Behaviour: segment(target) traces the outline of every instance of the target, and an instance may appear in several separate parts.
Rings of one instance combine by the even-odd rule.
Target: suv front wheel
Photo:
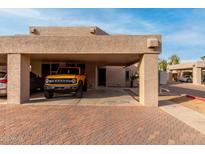
[[[52,93],[54,92],[44,91],[44,95],[47,99],[52,98],[54,94]]]
[[[190,83],[193,81],[191,79],[187,79],[187,82]]]

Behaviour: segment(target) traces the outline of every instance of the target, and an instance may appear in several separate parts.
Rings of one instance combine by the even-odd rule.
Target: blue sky
[[[199,60],[201,56],[205,55],[205,9],[0,9],[0,35],[27,34],[28,32],[28,27],[32,25],[45,26],[99,26],[104,30],[111,34],[128,34],[132,35],[149,34],[162,34],[163,40],[163,48],[162,53],[159,57],[167,59],[170,55],[175,54],[179,55],[182,61],[186,61]]]

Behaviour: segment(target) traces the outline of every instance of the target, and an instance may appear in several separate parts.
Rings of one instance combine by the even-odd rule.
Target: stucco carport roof
[[[186,70],[193,69],[193,67],[205,68],[205,61],[198,61],[194,62],[187,62],[179,64],[173,65],[168,65],[168,69],[171,70]]]
[[[25,36],[8,36],[0,37],[0,54],[10,54],[17,53],[30,55],[31,59],[48,60],[64,60],[73,61],[92,62],[96,62],[105,64],[109,65],[129,65],[138,61],[139,61],[141,55],[146,54],[159,54],[161,51],[161,35],[114,35],[84,36],[35,36],[27,35]],[[159,47],[155,48],[147,48],[148,39],[157,39],[159,42]]]
[[[31,59],[32,60],[51,61],[65,61],[71,62],[90,63],[96,63],[106,65],[130,65],[139,61],[141,55],[131,54],[114,54],[110,53],[112,54],[49,54],[49,56],[46,54],[34,54],[30,55]]]

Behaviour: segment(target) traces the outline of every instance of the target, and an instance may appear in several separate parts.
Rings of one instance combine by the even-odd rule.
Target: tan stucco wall
[[[194,67],[192,66],[196,63],[192,62],[185,62],[187,63],[183,63],[174,65],[169,65],[167,66],[168,70],[176,70],[189,69]]]
[[[196,67],[205,68],[205,61],[197,61],[195,62],[186,62],[174,65],[168,65],[168,69],[171,70],[178,70],[189,69],[193,69],[191,68]]]
[[[30,84],[29,80],[30,64],[30,57],[25,55],[19,54],[8,54],[7,59],[8,57],[8,68],[7,73],[8,73],[7,96],[7,102],[13,104],[18,104],[26,102],[29,99],[30,95]]]
[[[109,87],[125,87],[125,68],[124,68],[121,66],[106,66],[106,86]]]
[[[95,26],[91,27],[48,27],[36,26],[32,26],[30,27],[29,28],[30,34],[33,35],[51,36],[84,36],[101,35],[107,35],[109,34],[105,32],[99,28]],[[34,32],[35,30],[35,34]]]
[[[149,106],[158,106],[158,55],[154,54],[144,54],[141,59],[139,69],[140,67],[140,77],[139,81],[140,81],[139,85],[140,85],[139,89],[140,93],[140,102],[142,105]]]
[[[130,80],[131,76],[135,74],[137,72],[139,72],[139,64],[137,63],[126,67],[124,66],[106,66],[106,86],[115,87],[130,87]],[[126,71],[129,71],[129,81],[126,81]],[[134,80],[133,86],[138,86],[138,84],[137,80]]]
[[[193,84],[202,84],[202,69],[200,68],[195,66],[194,68],[193,66]]]
[[[205,68],[205,61],[197,61],[196,64],[196,66],[201,68]]]
[[[104,35],[102,36],[22,36],[4,37],[0,37],[1,46],[0,47],[0,53],[23,53],[27,54],[48,53],[46,54],[52,53],[65,54],[65,53],[69,54],[74,54],[83,53],[87,54],[92,53],[98,53],[102,54],[107,53],[114,53],[118,54],[127,53],[134,53],[138,54],[149,53],[160,53],[161,49],[161,45],[159,48],[147,48],[147,40],[150,38],[157,38],[160,42],[162,37],[158,35],[132,36],[108,36]]]
[[[42,75],[41,68],[42,70],[42,62],[40,61],[31,61],[31,71],[37,75],[41,77]]]

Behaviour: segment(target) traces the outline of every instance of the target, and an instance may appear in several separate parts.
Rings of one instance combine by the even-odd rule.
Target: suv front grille
[[[48,79],[48,84],[73,84],[73,79]]]

